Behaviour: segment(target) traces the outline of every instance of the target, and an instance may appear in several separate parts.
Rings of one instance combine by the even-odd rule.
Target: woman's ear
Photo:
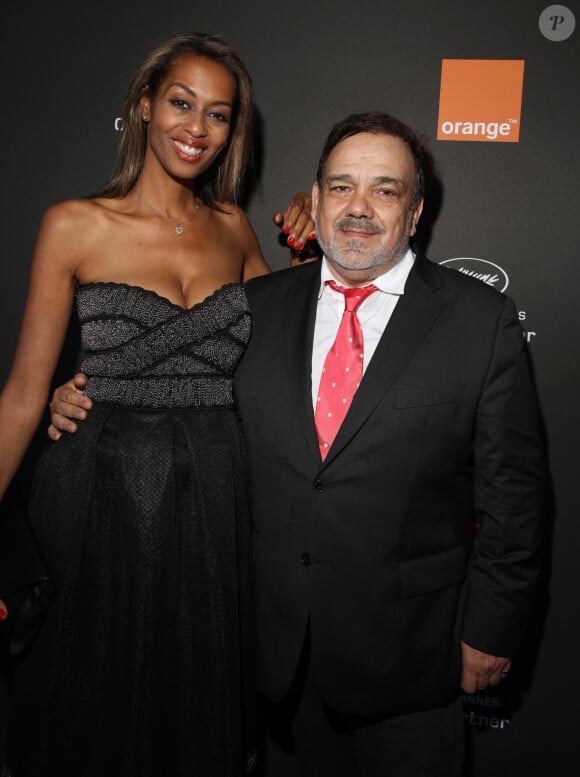
[[[142,119],[146,124],[150,120],[151,114],[151,101],[147,93],[145,92],[141,95],[139,103],[141,112]]]

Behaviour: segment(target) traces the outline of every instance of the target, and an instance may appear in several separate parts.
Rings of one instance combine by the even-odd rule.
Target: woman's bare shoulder
[[[223,231],[227,233],[239,249],[241,253],[243,263],[242,276],[244,282],[254,276],[270,273],[271,269],[264,258],[255,232],[243,209],[235,204],[227,202],[218,204],[219,208],[215,213],[219,213],[224,227]]]
[[[248,222],[247,217],[242,207],[234,203],[227,201],[218,201],[214,203],[213,214],[215,217],[232,226]]]
[[[42,221],[43,227],[48,227],[62,231],[67,231],[71,229],[77,230],[82,228],[86,228],[92,224],[106,218],[102,204],[98,200],[86,198],[87,199],[71,199],[63,200],[52,205],[45,211]]]
[[[226,233],[236,238],[240,245],[245,246],[253,244],[256,239],[254,230],[245,212],[241,206],[230,202],[217,202],[213,212],[213,217],[218,221],[220,228]]]
[[[111,213],[96,200],[87,198],[62,200],[48,207],[42,216],[35,247],[34,256],[40,263],[44,259],[53,264],[63,266],[72,274],[76,274],[82,264],[95,255],[100,255],[103,241],[109,233],[108,226],[111,222]]]

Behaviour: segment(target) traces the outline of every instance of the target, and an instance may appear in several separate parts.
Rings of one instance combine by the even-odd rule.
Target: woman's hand
[[[92,407],[92,401],[83,392],[88,380],[86,375],[78,372],[71,380],[55,389],[52,400],[49,404],[51,415],[51,423],[48,429],[48,435],[54,441],[60,440],[63,431],[74,433],[77,429],[77,424],[70,419],[85,420],[88,412]]]
[[[0,622],[4,621],[7,618],[8,614],[8,610],[6,605],[4,601],[0,598]]]
[[[286,238],[286,242],[292,252],[292,259],[291,264],[298,264],[309,259],[317,258],[322,254],[316,240],[314,223],[311,210],[312,206],[312,198],[304,192],[298,192],[293,198],[286,211],[274,213],[272,220],[282,231]]]

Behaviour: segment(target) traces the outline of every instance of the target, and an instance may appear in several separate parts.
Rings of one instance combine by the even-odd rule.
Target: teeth
[[[177,141],[173,141],[176,146],[182,151],[186,154],[192,156],[198,156],[202,154],[204,150],[203,148],[192,147],[181,142]]]

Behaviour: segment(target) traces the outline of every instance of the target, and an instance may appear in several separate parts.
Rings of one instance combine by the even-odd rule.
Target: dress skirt
[[[251,549],[244,443],[236,413],[232,408],[149,409],[96,405],[77,432],[49,445],[41,458],[30,503],[30,518],[55,585],[55,595],[37,639],[15,667],[7,751],[8,774],[18,777],[238,777],[248,770],[254,751],[254,693]]]

